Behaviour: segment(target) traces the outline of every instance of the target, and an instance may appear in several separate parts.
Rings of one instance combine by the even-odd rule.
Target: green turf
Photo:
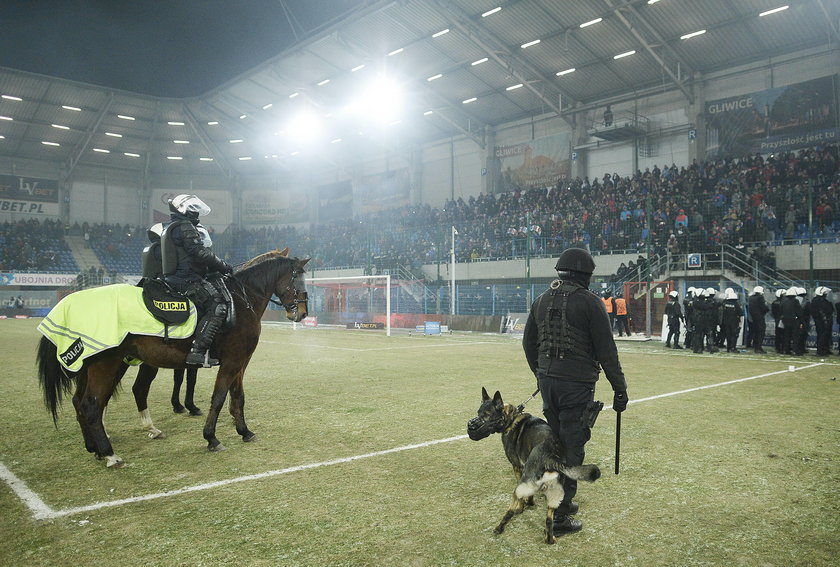
[[[464,439],[157,499],[38,521],[7,486],[0,482],[0,566],[58,565],[416,565],[747,566],[835,565],[840,554],[838,489],[838,361],[835,355],[822,366],[631,404],[623,419],[621,475],[613,475],[615,414],[610,410],[599,417],[585,460],[601,465],[605,476],[578,491],[584,530],[548,546],[542,543],[544,500],[512,520],[503,536],[492,533],[508,505],[514,481],[497,435],[477,443]],[[200,434],[204,419],[173,414],[169,407],[170,373],[164,370],[152,389],[150,405],[156,424],[168,437],[150,441],[141,430],[129,387],[136,372],[129,370],[121,396],[112,402],[106,423],[116,451],[128,465],[112,471],[85,452],[71,404],[65,403],[56,430],[42,403],[34,368],[37,321],[2,320],[4,378],[0,382],[0,461],[55,510],[144,495],[464,435],[479,403],[481,385],[515,403],[525,400],[535,388],[517,340],[490,335],[392,336],[362,331],[266,327],[245,379],[246,415],[258,441],[242,444],[225,409],[216,432],[228,451],[210,454]],[[619,343],[632,400],[804,366],[820,359],[742,355],[695,355],[667,350],[658,343]],[[206,410],[213,381],[211,371],[200,371],[197,401]],[[597,398],[612,403],[606,380],[600,380]],[[531,413],[541,414],[539,398],[526,406]]]

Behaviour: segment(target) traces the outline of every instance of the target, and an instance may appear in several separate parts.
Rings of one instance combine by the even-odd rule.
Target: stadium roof
[[[422,143],[465,136],[485,147],[485,128],[529,117],[560,114],[571,123],[575,113],[670,90],[688,102],[695,101],[694,81],[715,71],[770,60],[805,50],[837,50],[840,3],[823,0],[409,0],[326,1],[280,0],[239,5],[223,2],[185,3],[206,8],[201,17],[182,11],[174,15],[131,10],[97,13],[72,21],[86,41],[50,44],[60,72],[31,63],[18,65],[6,55],[0,62],[0,156],[57,162],[70,174],[79,165],[158,173],[245,175],[293,169],[309,153],[336,164],[348,164],[384,150],[406,152]],[[92,52],[148,49],[149,58],[124,57],[118,71],[101,71]],[[162,62],[169,57],[199,76],[185,87]],[[209,85],[202,93],[161,97],[124,90],[134,88],[155,93],[179,93],[196,84]],[[186,44],[165,42],[173,34],[184,37]],[[209,38],[213,47],[200,48],[199,39]],[[155,82],[171,82],[171,88],[152,88]],[[132,21],[146,32],[132,35]],[[142,86],[128,88],[135,74]],[[85,74],[86,66],[96,67],[97,75]],[[160,31],[145,27],[150,18]],[[255,33],[241,33],[242,23]],[[160,43],[179,47],[161,50]]]

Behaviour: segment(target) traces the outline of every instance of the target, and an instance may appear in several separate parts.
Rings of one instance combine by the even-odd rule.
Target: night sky
[[[294,18],[294,29],[300,37],[355,6],[367,4],[368,0],[4,0],[0,9],[0,66],[150,95],[179,98],[197,96],[219,86],[276,55],[296,40],[283,7],[284,3]]]

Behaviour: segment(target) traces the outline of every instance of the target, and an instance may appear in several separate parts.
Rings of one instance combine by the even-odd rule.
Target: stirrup
[[[206,368],[208,368],[219,365],[219,359],[209,358],[209,350],[202,353],[195,351],[191,351],[186,355],[185,364],[193,366],[200,366]]]

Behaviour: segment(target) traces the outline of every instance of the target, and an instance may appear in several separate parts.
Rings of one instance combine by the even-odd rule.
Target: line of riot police
[[[776,290],[775,295],[776,299],[770,306],[766,303],[763,286],[755,286],[747,301],[747,312],[746,347],[761,355],[766,352],[763,347],[766,331],[765,315],[770,312],[774,322],[774,344],[776,353],[801,356],[807,353],[806,343],[813,322],[816,338],[816,356],[831,356],[832,329],[834,318],[840,323],[840,303],[833,305],[829,298],[830,288],[821,285],[815,289],[813,298],[809,300],[807,290],[797,286]],[[666,313],[669,330],[665,347],[679,349],[680,325],[685,323],[686,331],[683,346],[698,354],[704,352],[715,353],[724,348],[729,352],[738,353],[737,344],[744,315],[744,309],[736,292],[731,288],[726,288],[721,294],[713,287],[703,288],[688,287],[682,308],[679,303],[679,294],[675,291],[670,292]],[[840,338],[837,346],[840,353]]]

